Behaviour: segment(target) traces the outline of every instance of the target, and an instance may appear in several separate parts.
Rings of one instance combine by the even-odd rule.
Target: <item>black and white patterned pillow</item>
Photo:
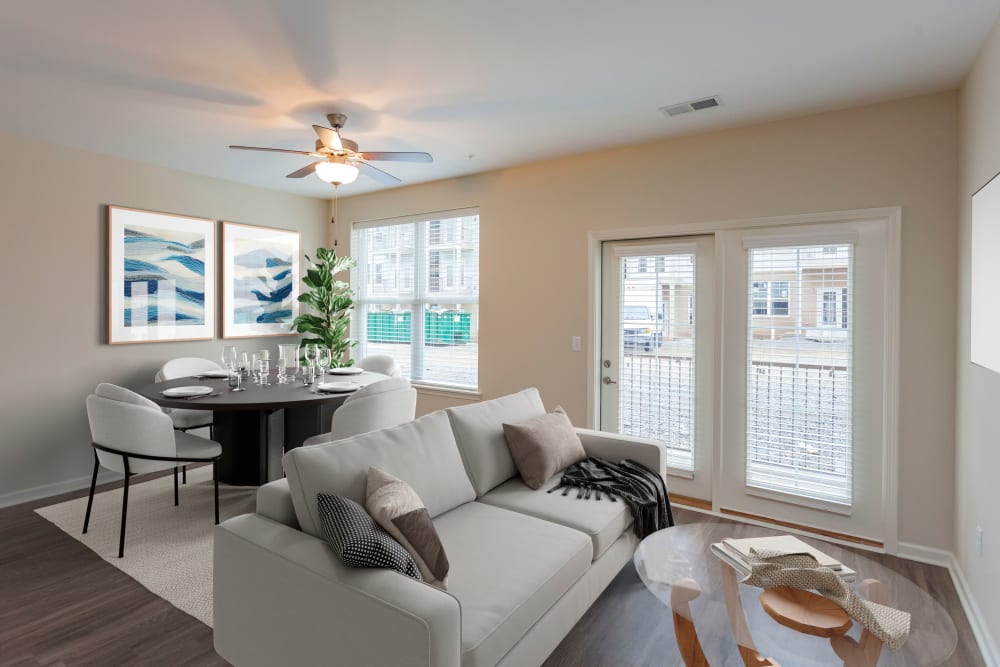
[[[347,498],[330,494],[318,493],[317,498],[321,526],[324,537],[340,560],[346,565],[353,567],[388,568],[398,571],[419,581],[423,581],[421,574],[410,553],[376,522],[361,505]]]

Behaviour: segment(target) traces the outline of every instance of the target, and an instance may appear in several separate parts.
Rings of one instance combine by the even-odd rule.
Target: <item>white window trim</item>
[[[587,425],[596,429],[600,413],[600,386],[597,380],[601,359],[600,355],[602,278],[601,273],[602,244],[607,241],[692,236],[735,230],[748,230],[778,226],[795,226],[852,221],[879,220],[887,223],[885,267],[884,360],[883,431],[885,435],[883,462],[883,494],[882,515],[885,519],[884,550],[888,553],[898,553],[899,457],[899,352],[900,264],[902,208],[898,206],[885,207],[784,216],[647,226],[629,228],[594,230],[588,233],[588,299],[587,376],[588,380]],[[806,240],[817,245],[829,245],[854,240],[841,235],[835,238],[821,237]],[[777,245],[777,239],[772,235],[762,234],[761,245]],[[716,428],[716,454],[720,451],[721,428]],[[795,244],[802,243],[803,236],[796,236]],[[713,501],[714,512],[719,510],[718,501]],[[715,268],[721,273],[725,268],[720,264]],[[721,304],[717,304],[717,312],[721,315]],[[721,420],[721,410],[717,410],[717,418]],[[717,476],[715,483],[723,483]]]

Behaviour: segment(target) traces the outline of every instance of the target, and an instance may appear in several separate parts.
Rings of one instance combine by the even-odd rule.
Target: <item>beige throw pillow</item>
[[[512,458],[526,485],[533,489],[539,488],[556,473],[587,457],[581,441],[574,429],[568,417],[561,407],[557,407],[553,413],[542,415],[517,424],[503,424],[503,429]]]
[[[449,563],[442,544],[426,508],[416,492],[409,484],[377,468],[370,467],[368,471],[365,505],[369,514],[411,554],[425,581],[442,589],[446,588]]]

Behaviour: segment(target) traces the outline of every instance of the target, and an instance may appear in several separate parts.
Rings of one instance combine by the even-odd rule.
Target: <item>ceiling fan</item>
[[[301,178],[315,172],[319,178],[335,186],[352,183],[361,172],[383,184],[394,185],[402,182],[400,179],[370,164],[371,161],[387,161],[425,163],[433,162],[432,156],[425,152],[409,152],[359,151],[357,142],[341,137],[340,131],[346,123],[347,116],[340,113],[329,113],[327,118],[332,128],[319,125],[312,126],[318,137],[315,144],[315,150],[311,151],[231,145],[231,149],[289,153],[314,157],[319,160],[288,174],[286,178]]]

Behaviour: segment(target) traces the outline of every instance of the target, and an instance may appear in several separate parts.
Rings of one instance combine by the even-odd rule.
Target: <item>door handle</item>
[[[605,375],[602,379],[603,384],[608,385],[613,384],[617,384],[617,382],[613,380],[609,377]]]

